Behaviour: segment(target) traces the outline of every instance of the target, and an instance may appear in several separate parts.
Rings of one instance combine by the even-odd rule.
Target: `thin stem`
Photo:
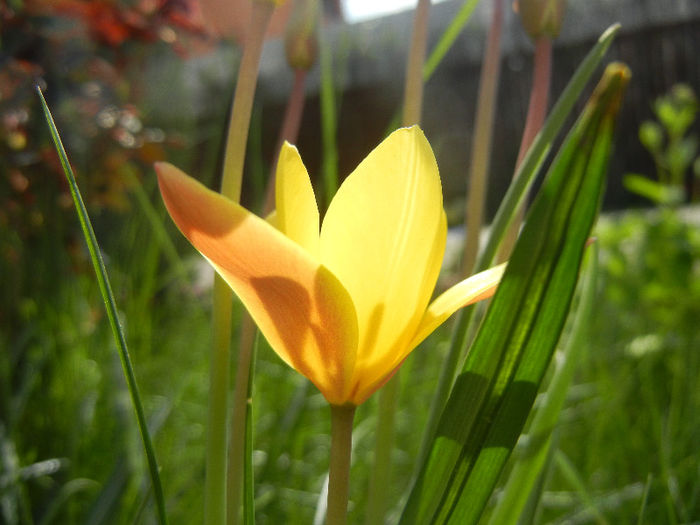
[[[209,384],[209,398],[206,445],[205,504],[205,523],[209,525],[219,525],[225,523],[226,515],[226,482],[227,414],[229,383],[232,302],[231,289],[217,274],[214,281],[213,294],[212,329],[212,345]]]
[[[374,459],[369,486],[368,500],[365,523],[369,525],[379,525],[383,523],[388,501],[388,490],[390,486],[391,454],[393,446],[395,422],[395,415],[400,387],[400,380],[397,372],[379,392],[379,404]]]
[[[552,46],[552,40],[547,37],[540,37],[536,43],[533,66],[533,78],[525,127],[523,133],[513,177],[518,173],[518,169],[533,141],[543,124],[547,111],[551,78]],[[521,203],[500,248],[499,261],[505,261],[511,253],[518,236],[519,230],[523,220],[525,207]]]
[[[270,169],[270,174],[267,185],[265,200],[263,207],[263,215],[267,214],[273,210],[275,205],[275,180],[277,163],[282,145],[286,141],[294,144],[297,142],[298,134],[303,113],[305,98],[305,82],[307,75],[307,70],[296,69],[292,89],[289,95],[284,117],[279,136],[275,149],[274,159]]]
[[[339,406],[331,405],[331,443],[326,525],[345,525],[347,521],[347,510],[349,486],[349,477],[352,443],[352,428],[356,406],[351,405]]]
[[[333,73],[333,63],[332,48],[328,39],[327,31],[323,31],[321,35],[320,56],[320,67],[321,85],[320,89],[322,148],[323,155],[322,168],[324,187],[324,202],[323,206],[327,207],[338,189],[338,155],[336,143],[336,106]]]
[[[232,106],[225,148],[221,192],[225,196],[237,202],[240,198],[245,151],[254,96],[258,78],[260,57],[262,52],[264,37],[269,21],[276,5],[272,2],[253,2],[252,7],[251,21],[247,33],[242,57],[237,79],[236,89]]]
[[[248,396],[253,350],[255,341],[256,327],[251,317],[246,313],[241,318],[239,352],[232,401],[232,413],[230,425],[231,435],[229,445],[227,485],[228,498],[227,505],[227,525],[234,525],[239,522],[240,514],[240,507],[245,459],[245,436],[246,420],[248,409]]]
[[[205,489],[205,524],[210,525],[220,525],[227,522],[227,413],[229,382],[232,299],[232,291],[217,275],[214,282],[213,333],[207,442]],[[254,2],[251,18],[238,75],[236,89],[232,106],[224,157],[221,193],[234,201],[239,201],[241,188],[245,152],[252,108],[265,32],[275,5],[270,2]],[[240,474],[232,484],[240,489]],[[245,433],[242,426],[235,431]]]
[[[405,83],[403,117],[403,126],[410,126],[414,124],[420,124],[421,116],[424,83],[422,74],[427,44],[427,34],[430,0],[419,0],[415,12],[411,46],[408,57]]]
[[[483,221],[487,174],[489,169],[493,126],[500,69],[500,49],[503,14],[503,0],[494,0],[494,5],[492,19],[484,55],[478,95],[474,134],[471,151],[470,178],[465,219],[467,227],[465,249],[462,264],[463,275],[470,274],[475,264],[479,246],[479,239]]]

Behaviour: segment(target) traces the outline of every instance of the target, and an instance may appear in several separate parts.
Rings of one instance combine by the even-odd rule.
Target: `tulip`
[[[164,202],[175,224],[236,293],[275,352],[292,367],[312,381],[332,406],[359,405],[389,379],[412,350],[459,308],[491,296],[503,272],[504,264],[463,280],[430,302],[441,266],[447,231],[440,179],[434,154],[422,131],[416,126],[395,131],[365,158],[341,186],[329,206],[321,228],[318,208],[309,175],[296,148],[285,142],[279,157],[276,186],[276,212],[268,222],[218,193],[211,191],[169,163],[155,165]]]

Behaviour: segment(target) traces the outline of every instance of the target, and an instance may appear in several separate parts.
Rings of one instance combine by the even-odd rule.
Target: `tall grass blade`
[[[580,301],[576,310],[574,323],[566,345],[561,354],[561,358],[540,407],[536,411],[523,446],[515,449],[517,460],[510,473],[502,494],[494,511],[490,516],[489,525],[513,525],[517,524],[534,486],[541,473],[552,444],[552,433],[564,404],[578,362],[586,346],[585,338],[588,331],[595,296],[598,265],[597,246],[593,245],[589,251],[589,262],[581,293]]]
[[[51,113],[47,105],[41,89],[38,85],[36,88],[48,126],[64,172],[69,185],[84,236],[96,274],[99,287],[105,306],[110,325],[117,345],[120,359],[137,419],[139,430],[143,441],[156,502],[159,521],[161,525],[167,524],[167,518],[163,492],[159,474],[159,470],[140,396],[124,333],[118,315],[116,304],[99,246],[73,172]]]
[[[489,267],[493,262],[499,246],[518,208],[522,202],[553,142],[573,108],[576,101],[608,49],[619,29],[619,24],[615,24],[607,29],[579,66],[560,96],[524,158],[498,210],[491,227],[491,232],[483,252],[478,257],[474,273]],[[469,307],[458,314],[450,345],[433,398],[428,422],[425,429],[417,466],[421,467],[434,434],[438,419],[441,413],[453,384],[457,369],[468,342],[468,336],[475,311],[475,307]]]
[[[494,297],[441,417],[429,454],[410,495],[400,523],[404,524],[444,523],[468,525],[478,521],[523,427],[562,330],[574,292],[585,245],[598,211],[603,189],[615,118],[630,74],[625,65],[613,64],[607,68],[603,78],[552,164],[545,182],[534,203],[501,283]]]
[[[244,468],[243,471],[243,505],[244,525],[255,525],[254,475],[253,464],[253,406],[252,402],[253,396],[253,380],[255,367],[260,341],[260,332],[256,331],[255,340],[253,344],[253,353],[250,360],[249,371],[249,378],[247,388],[247,397],[246,401],[247,407],[245,418]]]
[[[426,61],[423,70],[423,75],[424,81],[427,81],[432,75],[446,54],[454,43],[463,28],[469,20],[480,0],[466,0],[443,33],[440,39]]]

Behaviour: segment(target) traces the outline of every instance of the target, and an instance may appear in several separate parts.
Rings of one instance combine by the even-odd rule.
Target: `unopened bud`
[[[566,0],[515,0],[513,6],[514,10],[519,14],[524,28],[530,37],[535,40],[541,37],[555,38],[559,34],[566,5]]]
[[[288,21],[285,39],[285,48],[287,60],[291,67],[296,70],[309,70],[315,62],[318,50],[318,34],[317,27],[319,11],[319,5],[318,0],[294,0],[291,13]]]

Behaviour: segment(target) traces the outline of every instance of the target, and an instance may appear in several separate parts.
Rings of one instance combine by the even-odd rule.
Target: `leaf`
[[[553,142],[573,108],[576,101],[608,49],[619,29],[619,23],[609,27],[600,37],[596,45],[592,48],[578,67],[552,109],[543,126],[531,145],[506,193],[491,225],[491,231],[486,245],[477,262],[474,273],[485,269],[492,265],[495,255],[509,225],[525,197],[541,166]],[[421,466],[427,453],[427,447],[434,434],[437,418],[443,409],[454,380],[457,368],[467,344],[473,320],[474,307],[461,311],[457,319],[447,358],[445,359],[438,384],[434,395],[417,465]]]
[[[599,209],[615,119],[629,75],[628,68],[613,63],[606,69],[603,78],[552,164],[545,182],[532,207],[507,269],[442,414],[430,452],[410,495],[400,522],[404,524],[446,523],[468,525],[478,521],[524,425],[564,324],[575,288],[584,248]]]
[[[66,153],[53,119],[40,88],[37,85],[37,92],[65,175],[69,185],[84,236],[92,261],[110,324],[117,346],[121,363],[135,412],[147,459],[157,507],[160,525],[167,525],[167,516],[165,510],[165,503],[159,474],[159,470],[135,376],[128,350],[126,340],[118,315],[118,311],[106,269],[95,234]]]
[[[535,413],[522,446],[520,441],[515,451],[516,461],[509,475],[502,494],[489,520],[489,525],[516,525],[525,507],[531,492],[541,473],[552,447],[552,433],[565,402],[579,358],[586,347],[585,337],[588,331],[595,296],[598,265],[597,247],[593,245],[589,250],[586,276],[580,294],[580,301],[576,310],[571,331],[543,400]]]
[[[684,191],[680,188],[654,181],[642,175],[629,173],[624,175],[623,180],[623,184],[626,189],[631,192],[646,198],[657,204],[668,205],[673,205],[681,203],[684,198]]]

